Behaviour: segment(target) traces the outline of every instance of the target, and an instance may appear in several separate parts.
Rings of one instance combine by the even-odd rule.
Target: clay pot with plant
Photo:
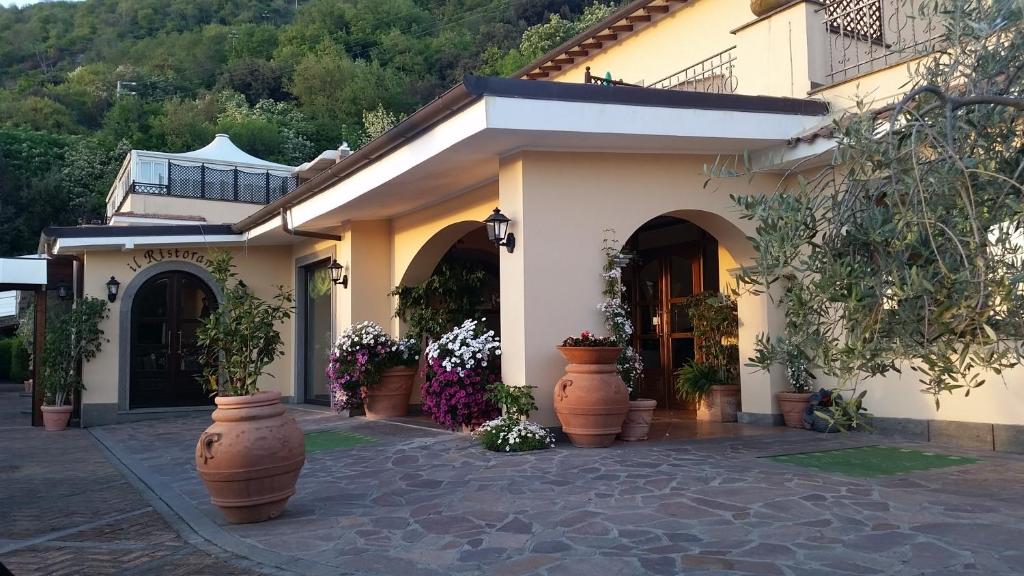
[[[804,415],[811,398],[815,376],[811,370],[811,362],[810,357],[795,339],[790,337],[780,337],[773,342],[763,335],[758,338],[755,349],[755,353],[750,365],[762,369],[773,364],[780,365],[784,368],[791,390],[777,392],[776,397],[785,425],[792,428],[805,428]]]
[[[196,447],[195,459],[197,470],[211,496],[211,500],[231,523],[259,522],[279,516],[295,490],[295,485],[305,460],[304,436],[293,417],[287,414],[278,391],[259,391],[258,379],[267,374],[266,368],[283,353],[284,343],[278,326],[291,317],[293,296],[281,286],[270,301],[255,296],[249,287],[237,280],[231,255],[221,251],[211,256],[209,268],[221,292],[222,302],[203,322],[196,334],[205,385],[216,397],[213,424],[202,433]]]
[[[585,448],[604,447],[611,445],[622,430],[623,423],[629,411],[629,395],[625,385],[618,373],[616,363],[622,350],[611,337],[596,337],[585,330],[580,336],[567,338],[556,348],[568,362],[563,376],[556,384],[554,390],[554,410],[566,434],[574,445]]]
[[[74,395],[85,388],[78,372],[79,365],[92,359],[101,351],[103,342],[107,341],[99,325],[107,316],[107,302],[98,298],[84,297],[74,301],[67,313],[54,317],[49,324],[44,345],[42,384],[44,393],[44,403],[41,408],[45,430],[60,431],[66,429],[73,409]]]
[[[378,323],[366,321],[349,327],[338,338],[330,358],[327,374],[331,389],[331,406],[337,411],[363,408],[368,419],[399,417],[407,415],[420,349],[416,340],[411,338],[399,340],[388,334]]]
[[[692,361],[675,372],[677,396],[682,400],[694,404],[697,409],[697,419],[701,421],[718,422],[733,422],[737,420],[739,394],[739,386],[730,383],[727,375],[720,367]]]
[[[689,317],[696,346],[697,360],[676,371],[676,391],[680,398],[696,405],[698,420],[717,422],[736,422],[740,406],[738,331],[738,310],[736,300],[730,295],[707,291],[686,298],[683,303]]]
[[[602,249],[605,259],[602,276],[604,284],[602,292],[604,299],[599,307],[605,318],[605,325],[612,338],[621,349],[616,365],[617,371],[627,389],[629,396],[629,409],[624,421],[618,439],[625,441],[642,441],[648,438],[658,401],[639,397],[639,389],[643,378],[644,368],[642,359],[632,345],[633,326],[630,318],[631,314],[624,302],[625,289],[622,279],[622,269],[630,264],[632,255],[622,251],[617,240],[612,237],[605,237]],[[608,229],[606,233],[614,237],[614,230]]]

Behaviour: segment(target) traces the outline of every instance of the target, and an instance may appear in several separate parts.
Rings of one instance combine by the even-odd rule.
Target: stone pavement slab
[[[374,444],[311,454],[286,512],[274,521],[254,525],[228,526],[212,506],[192,464],[194,442],[208,422],[208,415],[93,429],[97,438],[201,535],[235,554],[307,574],[428,575],[469,574],[609,575],[640,574],[1020,574],[1024,551],[1024,457],[950,450],[944,452],[976,457],[978,464],[868,480],[824,473],[770,461],[762,456],[872,444],[907,446],[860,434],[840,435],[793,433],[699,441],[621,444],[605,450],[582,450],[561,444],[554,450],[523,454],[496,454],[482,450],[467,436],[419,428],[407,423],[373,422],[293,409],[305,430],[336,429],[374,437]]]

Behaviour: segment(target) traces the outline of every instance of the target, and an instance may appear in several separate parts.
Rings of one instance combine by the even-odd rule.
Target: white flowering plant
[[[530,386],[509,386],[499,381],[492,384],[489,388],[489,398],[500,407],[503,415],[481,425],[474,433],[487,450],[502,452],[520,452],[554,447],[555,440],[553,435],[543,427],[527,420],[531,412],[537,408]]]
[[[326,371],[331,389],[331,403],[333,408],[338,411],[360,407],[363,402],[366,388],[379,383],[382,371],[393,367],[415,365],[419,359],[420,349],[418,342],[413,339],[396,339],[386,332],[384,328],[374,322],[367,321],[348,327],[337,339]]]
[[[616,364],[618,372],[628,390],[632,400],[638,399],[639,385],[643,379],[644,365],[642,359],[632,344],[633,326],[628,308],[624,304],[625,287],[622,281],[622,269],[630,263],[632,257],[621,250],[619,243],[614,237],[614,230],[609,229],[605,231],[608,236],[604,239],[602,250],[605,255],[605,262],[602,275],[604,286],[603,291],[604,299],[597,308],[604,314],[606,327],[622,350]]]
[[[488,393],[488,387],[497,380],[500,373],[500,342],[493,331],[484,329],[483,320],[468,319],[427,347],[427,376],[421,388],[422,410],[431,415],[436,422],[451,430],[464,426],[473,427],[494,417],[500,412]]]

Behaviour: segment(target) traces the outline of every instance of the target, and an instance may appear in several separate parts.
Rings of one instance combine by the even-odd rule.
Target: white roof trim
[[[246,234],[235,234],[231,235],[179,235],[157,236],[111,237],[58,238],[53,247],[53,254],[80,252],[85,249],[113,249],[128,250],[153,246],[162,246],[173,245],[177,246],[241,244],[246,241]]]

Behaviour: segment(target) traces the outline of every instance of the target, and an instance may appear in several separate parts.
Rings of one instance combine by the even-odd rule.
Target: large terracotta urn
[[[295,485],[305,460],[304,436],[293,417],[289,416],[280,401],[280,392],[262,391],[250,396],[220,396],[214,399],[218,408],[212,414],[214,423],[202,433],[196,447],[196,467],[210,494],[212,503],[220,508],[227,520],[232,523],[248,523],[265,521],[280,515],[289,499],[295,492]]]
[[[654,411],[657,406],[657,401],[650,399],[638,399],[629,401],[629,410],[625,419],[622,425],[622,430],[618,437],[621,441],[642,441],[648,438],[653,419]]]
[[[73,407],[69,405],[53,406],[42,405],[41,409],[44,428],[47,431],[61,431],[65,430],[69,422]]]
[[[623,422],[629,410],[628,392],[616,369],[616,362],[621,350],[617,347],[556,347],[568,362],[564,376],[556,383],[554,391],[554,409],[564,431],[574,445],[585,448],[606,447],[612,444],[622,429]]]
[[[382,372],[379,382],[365,388],[364,403],[365,416],[369,419],[376,419],[405,416],[407,415],[415,376],[417,371],[416,367],[399,366],[388,369]]]
[[[776,396],[782,413],[785,425],[792,428],[805,428],[803,420],[803,416],[813,393],[789,392],[778,392]]]
[[[716,385],[711,387],[705,398],[698,404],[697,413],[697,419],[701,421],[716,422],[736,422],[739,406],[740,387],[736,385]]]

